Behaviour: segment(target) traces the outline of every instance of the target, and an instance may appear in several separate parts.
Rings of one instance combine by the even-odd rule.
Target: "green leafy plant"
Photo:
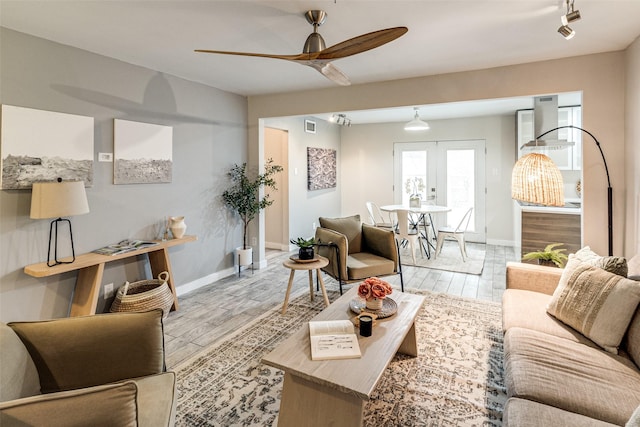
[[[555,249],[556,247],[564,245],[561,243],[553,243],[548,245],[541,251],[536,251],[527,253],[523,255],[522,260],[540,260],[553,263],[558,267],[563,267],[564,263],[567,261],[568,257],[564,252],[567,250],[565,248],[559,249]]]
[[[316,246],[317,242],[316,242],[314,237],[309,238],[311,239],[305,239],[300,237],[296,239],[298,240],[291,239],[290,242],[291,243],[301,248],[307,248],[311,247]]]
[[[265,194],[262,198],[259,198],[259,190],[264,187],[277,190],[276,183],[273,175],[284,170],[282,166],[273,164],[273,159],[269,159],[265,164],[264,173],[250,177],[247,172],[247,164],[238,165],[234,165],[227,174],[232,183],[231,187],[223,192],[222,197],[225,204],[239,215],[243,223],[243,249],[247,249],[248,225],[261,210],[271,205],[274,201],[269,198],[269,194]]]

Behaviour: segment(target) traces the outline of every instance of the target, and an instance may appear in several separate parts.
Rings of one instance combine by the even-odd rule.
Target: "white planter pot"
[[[242,247],[238,247],[235,251],[234,256],[234,264],[237,266],[246,266],[251,265],[253,261],[252,254],[252,248],[244,249]]]

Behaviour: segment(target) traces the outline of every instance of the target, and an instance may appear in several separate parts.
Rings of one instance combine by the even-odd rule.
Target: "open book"
[[[93,252],[98,254],[105,255],[118,255],[124,253],[129,252],[148,247],[157,245],[159,243],[151,241],[135,240],[130,240],[126,239],[116,244],[112,244],[95,250]]]
[[[335,320],[331,321],[309,321],[309,326],[311,346],[311,352],[312,360],[344,359],[351,358],[360,358],[361,354],[353,323],[349,320]]]

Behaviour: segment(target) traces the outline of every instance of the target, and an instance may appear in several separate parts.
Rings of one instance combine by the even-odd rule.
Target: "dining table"
[[[433,214],[439,214],[448,212],[452,210],[449,206],[422,204],[419,206],[411,206],[403,204],[381,205],[380,210],[387,212],[395,212],[399,210],[407,210],[411,213],[418,214],[418,219],[412,224],[420,234],[420,236],[426,243],[425,247],[423,243],[421,246],[429,260],[430,258],[432,248],[435,252],[435,247],[429,238],[428,227],[431,227],[433,235],[433,239],[437,241],[437,233],[436,229],[433,225]],[[423,229],[419,230],[422,224]],[[425,220],[427,216],[429,221]]]

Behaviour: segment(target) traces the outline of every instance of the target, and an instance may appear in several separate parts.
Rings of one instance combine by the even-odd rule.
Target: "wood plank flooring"
[[[223,337],[228,333],[244,325],[265,312],[275,307],[282,307],[290,270],[282,266],[282,261],[292,254],[276,251],[267,251],[268,266],[262,270],[243,271],[239,277],[235,274],[180,297],[180,310],[171,313],[165,321],[165,340],[167,352],[167,365],[169,369]],[[517,260],[513,248],[504,246],[486,245],[486,257],[482,275],[474,275],[407,266],[403,266],[403,272],[405,289],[425,289],[454,295],[487,300],[500,301],[505,288],[506,272],[506,262]],[[307,271],[300,271],[296,273],[292,291],[292,297],[309,292]],[[324,274],[324,279],[328,290],[338,290],[338,282]],[[400,286],[399,276],[390,276],[383,278],[399,290]],[[316,292],[316,297],[321,298],[321,293]]]

